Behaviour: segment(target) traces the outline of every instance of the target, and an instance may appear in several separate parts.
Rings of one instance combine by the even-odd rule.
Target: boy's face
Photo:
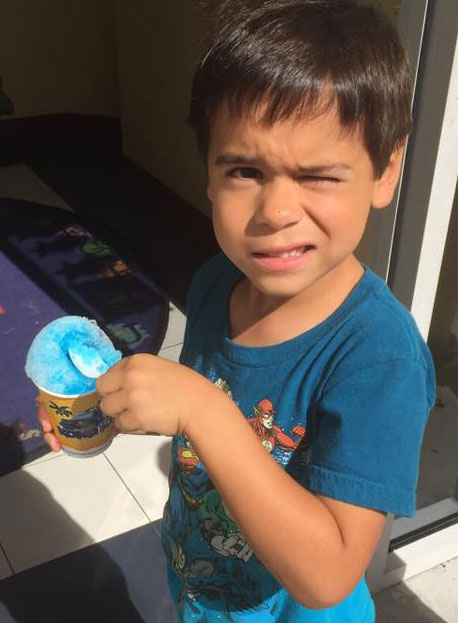
[[[337,117],[333,111],[308,120],[276,122],[271,128],[258,123],[255,117],[232,117],[224,105],[215,114],[212,120],[208,160],[209,181],[208,194],[212,207],[215,233],[222,250],[245,275],[256,289],[268,297],[279,298],[294,297],[325,281],[328,287],[357,264],[353,254],[363,234],[371,206],[380,209],[390,203],[398,180],[402,151],[393,155],[381,179],[375,179],[372,163],[358,133],[344,133]]]

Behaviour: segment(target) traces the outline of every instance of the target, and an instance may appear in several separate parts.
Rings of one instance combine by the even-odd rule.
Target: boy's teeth
[[[306,247],[302,247],[302,248],[291,250],[293,251],[282,253],[271,253],[265,254],[269,257],[276,257],[285,258],[299,256],[304,252],[305,248]]]

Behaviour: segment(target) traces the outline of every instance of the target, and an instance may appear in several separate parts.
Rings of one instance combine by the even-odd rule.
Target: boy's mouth
[[[274,250],[272,249],[267,250],[253,253],[254,257],[263,257],[282,258],[299,257],[311,249],[316,248],[312,245],[302,245],[300,246],[292,247]]]
[[[287,272],[300,269],[304,263],[308,261],[312,251],[317,248],[313,245],[306,244],[304,245],[290,245],[286,247],[274,249],[274,248],[265,249],[261,251],[254,252],[252,256],[257,265],[264,271],[273,272]]]

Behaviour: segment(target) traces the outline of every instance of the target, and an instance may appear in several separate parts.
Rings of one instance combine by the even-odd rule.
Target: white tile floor
[[[457,623],[458,619],[458,559],[455,558],[381,592],[375,596],[377,615],[377,623]]]
[[[167,480],[170,440],[164,437],[123,435],[116,438],[110,448],[103,454],[88,460],[70,458],[62,453],[50,454],[27,465],[21,470],[0,478],[0,580],[30,567],[135,528],[160,518],[167,494]],[[377,596],[378,623],[456,623],[458,619],[458,558],[384,591]],[[29,168],[21,166],[0,168],[0,196],[31,200],[68,209],[72,209]],[[185,316],[172,305],[169,326],[160,355],[177,361],[184,335]]]
[[[49,454],[0,479],[0,497],[3,509],[0,513],[0,579],[47,561],[161,518],[168,491],[167,479],[170,445],[169,438],[143,435],[119,435],[104,454],[85,460],[69,457],[63,453]],[[159,355],[178,360],[184,327],[184,315],[173,306],[165,342],[172,345],[160,351]]]

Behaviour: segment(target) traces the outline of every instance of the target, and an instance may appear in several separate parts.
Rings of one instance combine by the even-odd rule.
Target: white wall
[[[3,88],[15,105],[15,116],[21,117],[55,113],[80,113],[100,115],[119,115],[117,80],[117,68],[114,5],[113,0],[0,0],[0,72],[3,76]]]
[[[196,207],[205,211],[209,209],[205,194],[205,170],[197,149],[193,133],[186,125],[190,86],[193,73],[199,54],[202,28],[192,2],[179,0],[138,0],[131,2],[116,0],[120,97],[124,153]]]

